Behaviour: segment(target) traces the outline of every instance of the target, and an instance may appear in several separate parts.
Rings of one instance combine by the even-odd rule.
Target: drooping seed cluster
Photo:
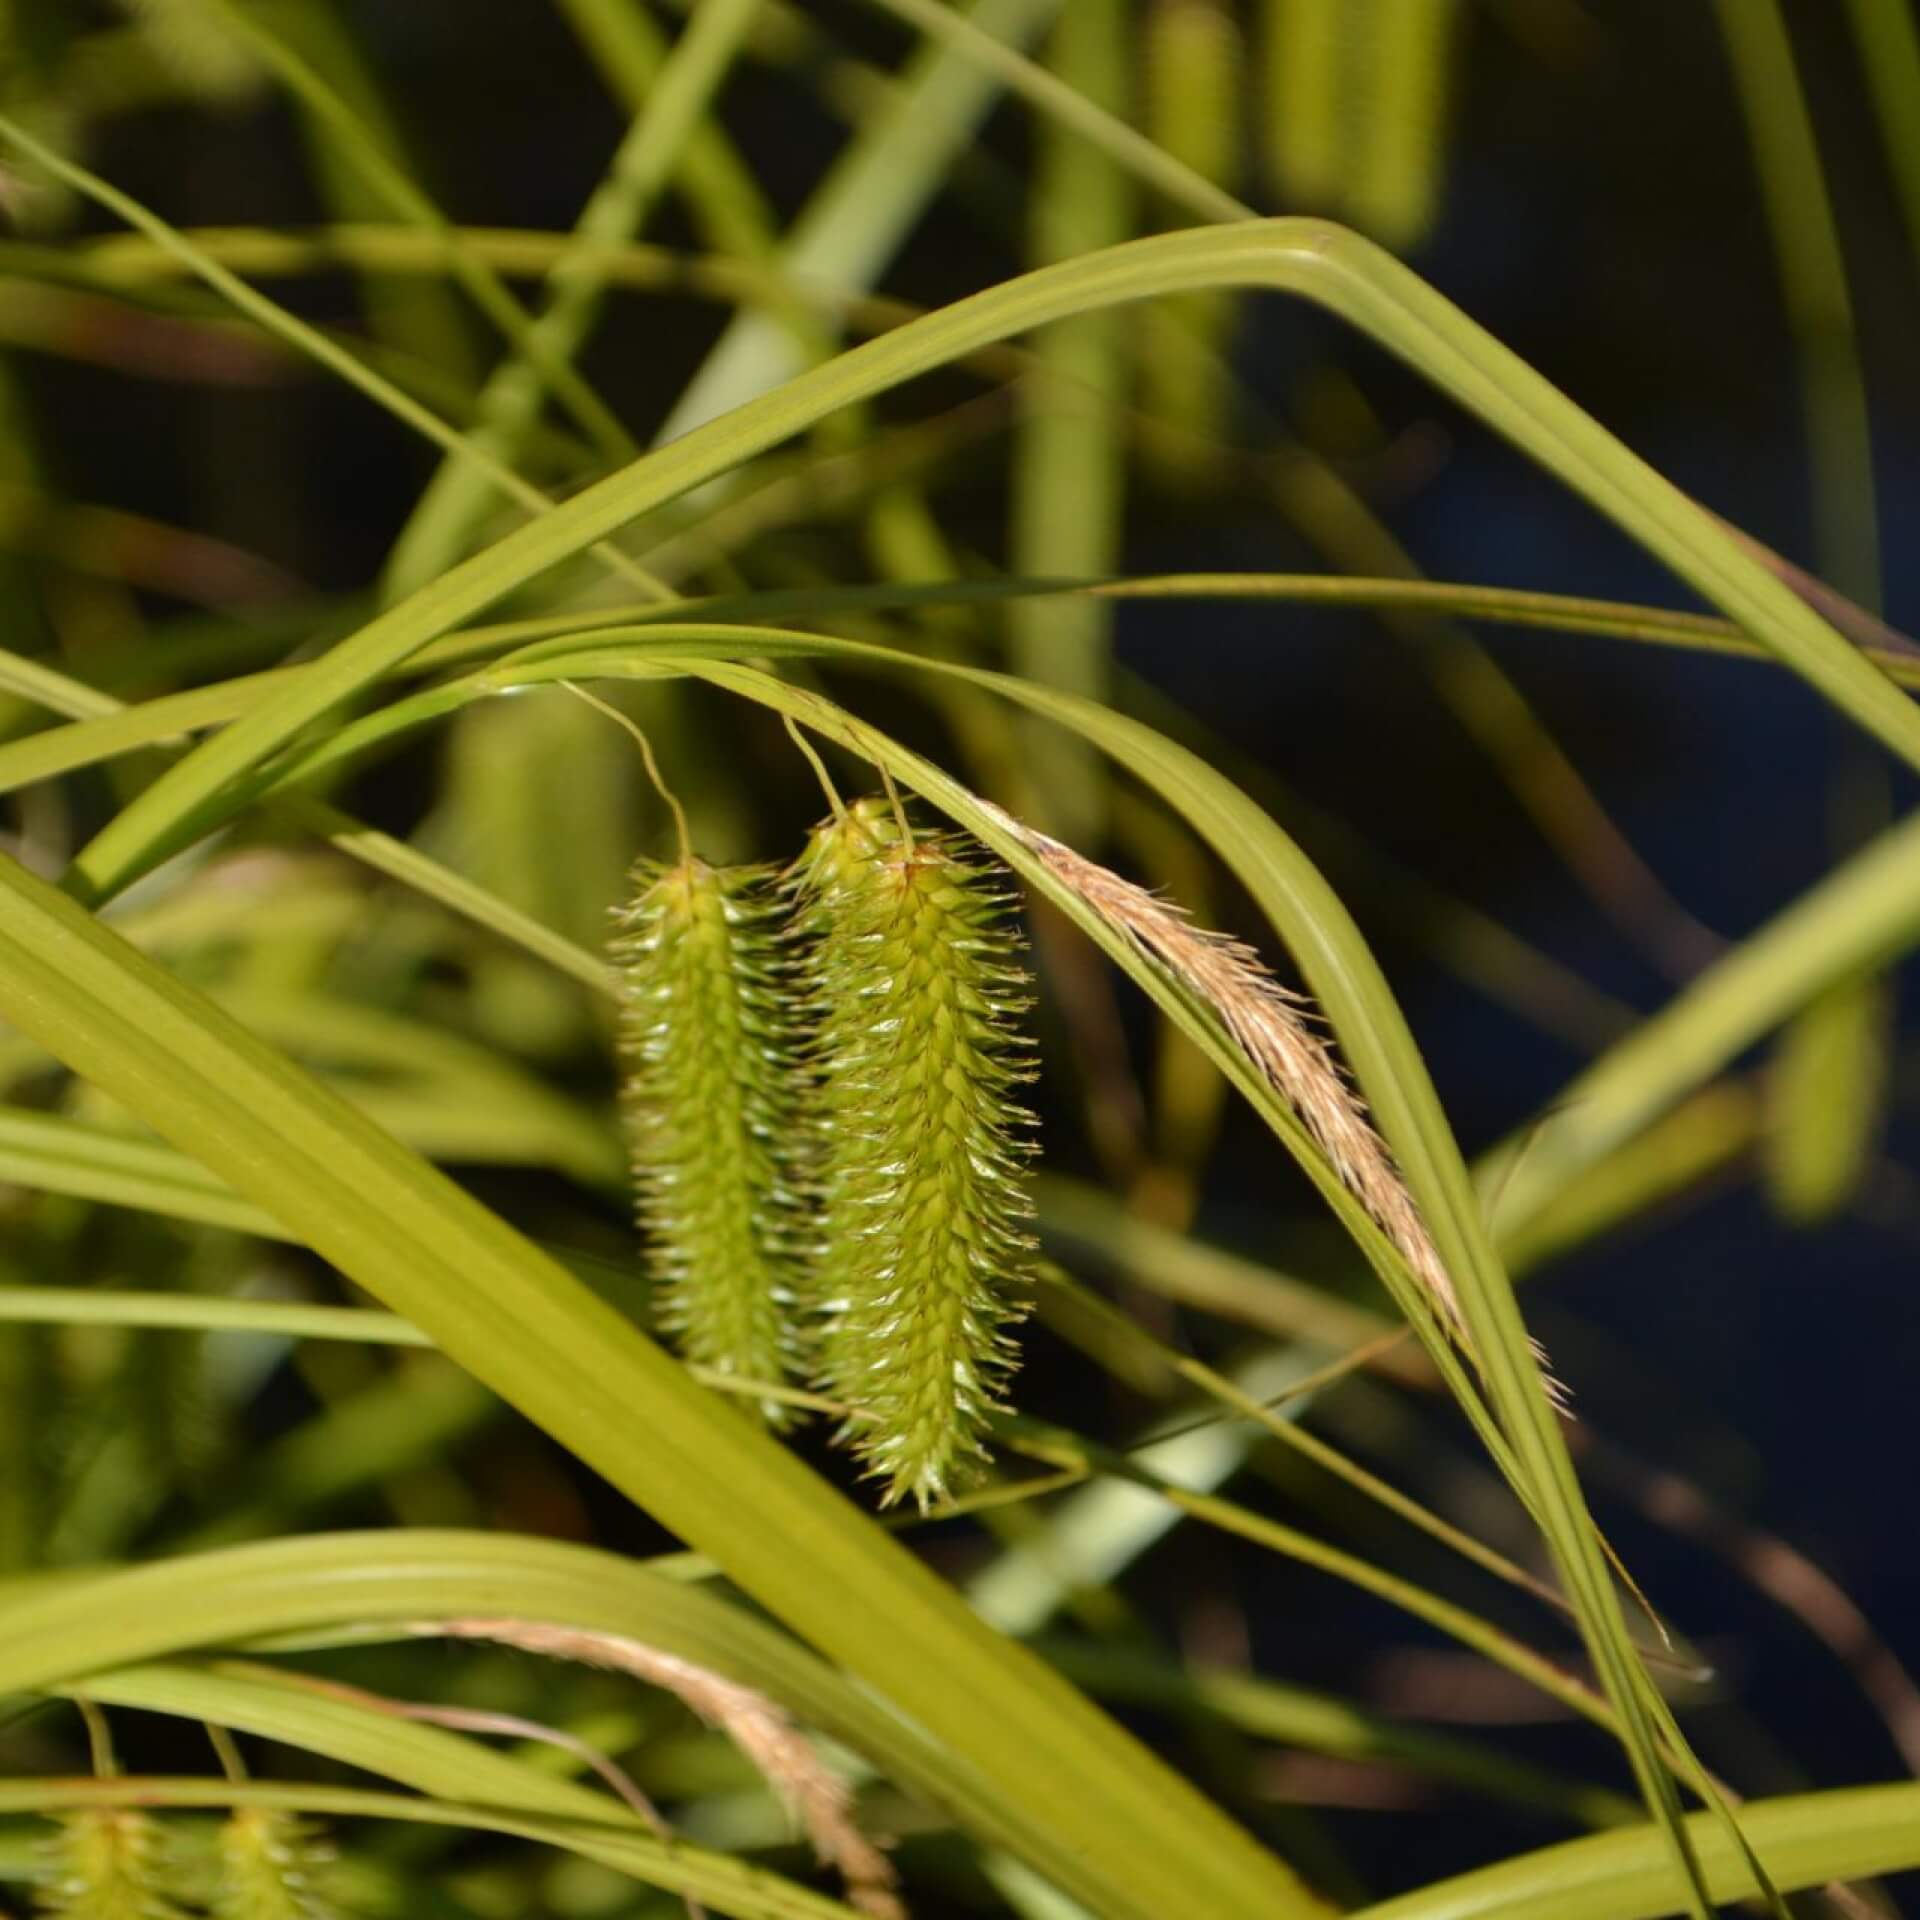
[[[55,1831],[39,1849],[35,1911],[74,1920],[188,1920],[189,1912],[209,1914],[212,1920],[333,1920],[338,1910],[325,1894],[325,1879],[336,1855],[323,1830],[314,1822],[286,1811],[244,1807],[234,1809],[219,1827],[211,1868],[202,1853],[186,1845],[173,1816],[134,1808],[91,1808],[56,1816]]]
[[[36,1905],[47,1916],[126,1916],[128,1920],[185,1920],[184,1910],[174,1897],[175,1863],[167,1847],[168,1835],[155,1817],[141,1809],[81,1809],[57,1817],[55,1831],[41,1846]]]
[[[658,1324],[697,1365],[747,1381],[780,1385],[798,1368],[795,1281],[786,1162],[799,1088],[783,991],[785,969],[780,940],[781,903],[768,868],[717,869],[690,858],[668,867],[636,868],[636,897],[619,913],[612,951],[625,985],[619,1037],[624,1068],[622,1098]],[[756,1403],[768,1425],[788,1424],[791,1410],[771,1398]]]
[[[883,1484],[882,1500],[937,1501],[985,1457],[983,1434],[1016,1357],[1007,1333],[1029,1263],[1026,1120],[1013,1091],[1030,1072],[1015,1026],[1028,1001],[1012,932],[1008,878],[956,835],[905,835],[885,801],[862,801],[819,828],[778,893],[763,870],[716,871],[694,860],[642,870],[613,949],[623,973],[624,1104],[661,1325],[691,1361],[744,1382],[804,1382],[849,1410],[839,1435]],[[758,1405],[774,1425],[790,1412],[771,1397]]]
[[[335,1855],[323,1832],[308,1820],[288,1812],[263,1808],[236,1808],[219,1833],[220,1886],[212,1908],[213,1920],[332,1920],[338,1910],[321,1893],[322,1880]]]
[[[809,1184],[814,1199],[813,1300],[819,1318],[816,1375],[824,1391],[856,1410],[842,1432],[892,1500],[911,1494],[924,1508],[985,1453],[981,1438],[1015,1358],[1005,1327],[1019,1312],[1013,1293],[1031,1260],[1025,1114],[1013,1090],[1032,1073],[1015,1027],[1028,1002],[1008,923],[1010,904],[1004,877],[950,835],[904,841],[882,803],[863,803],[817,832],[794,883],[812,1019]]]

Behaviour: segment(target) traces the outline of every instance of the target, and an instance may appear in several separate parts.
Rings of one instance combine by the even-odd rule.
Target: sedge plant
[[[1859,1212],[1905,1221],[1892,970],[1920,938],[1913,646],[1882,601],[1865,351],[1824,144],[1847,138],[1913,214],[1920,38],[1865,3],[1810,29],[1768,0],[1627,30],[1563,7],[1055,0],[565,0],[443,27],[312,0],[132,0],[5,18],[0,267],[0,794],[0,1450],[0,1868],[43,1913],[317,1920],[336,1914],[1249,1916],[1636,1915],[1892,1911],[1875,1878],[1920,1869],[1920,1791],[1878,1752],[1792,1778],[1696,1707],[1777,1708],[1705,1658],[1646,1561],[1725,1548],[1725,1592],[1757,1593],[1909,1751],[1920,1690],[1845,1584],[1687,1457],[1621,1470],[1606,1340],[1515,1287],[1630,1227],[1654,1264],[1675,1211],[1755,1177],[1782,1247]],[[1692,498],[1429,281],[1424,250],[1478,208],[1463,98],[1520,59],[1541,90],[1633,31],[1645,70],[1723,60],[1801,386],[1817,541],[1789,559]],[[1682,653],[1826,711],[1848,735],[1827,869],[1727,940],[1663,883],[1517,668],[1547,629],[1633,678]],[[1313,618],[1411,668],[1489,799],[1465,826],[1489,846],[1508,801],[1661,994],[1648,1010],[1299,793],[1245,720]],[[1397,359],[1456,436],[1498,435],[1700,599],[1692,610],[1419,574],[1396,508],[1431,480],[1434,441],[1375,351]],[[1395,990],[1405,963],[1584,1056],[1471,1159],[1434,1002]],[[1567,1721],[1564,1742],[1416,1725],[1379,1684],[1403,1621]],[[1431,1872],[1315,1801],[1353,1784],[1456,1817]],[[1210,703],[1188,670],[1236,622],[1259,627],[1259,673]],[[1794,36],[1817,30],[1862,104],[1830,128]],[[1387,698],[1336,755],[1390,790]],[[1310,760],[1315,710],[1289,682],[1289,746]],[[1329,323],[1275,331],[1273,294]]]

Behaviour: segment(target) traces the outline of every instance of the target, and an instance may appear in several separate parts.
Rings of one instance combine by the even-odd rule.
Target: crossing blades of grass
[[[981,1627],[941,1581],[785,1451],[691,1381],[681,1368],[528,1242],[341,1100],[14,862],[0,862],[0,1014],[287,1226],[699,1550],[709,1553],[746,1590],[938,1738],[1000,1799],[1028,1860],[1098,1913],[1133,1920],[1183,1908],[1228,1914],[1311,1914],[1316,1905],[1288,1871],[1031,1656]]]
[[[652,452],[452,569],[336,646],[304,678],[197,749],[116,817],[78,858],[69,885],[87,898],[111,894],[164,855],[220,820],[242,776],[314,720],[456,625],[641,514],[726,471],[831,414],[974,350],[1058,318],[1169,293],[1233,286],[1293,292],[1327,307],[1406,359],[1594,504],[1815,685],[1832,702],[1910,763],[1920,767],[1920,719],[1902,694],[1712,519],[1410,271],[1356,236],[1322,222],[1281,219],[1154,237],[1031,273],[911,322]]]

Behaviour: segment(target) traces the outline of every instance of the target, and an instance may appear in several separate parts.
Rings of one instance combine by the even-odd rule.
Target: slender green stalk
[[[1264,89],[1260,102],[1264,154],[1271,183],[1282,204],[1290,209],[1327,210],[1339,203],[1345,172],[1345,51],[1341,0],[1262,0],[1260,40]]]
[[[1683,1891],[1650,1832],[1639,1829],[1588,1837],[1523,1855],[1365,1909],[1359,1920],[1514,1920],[1537,1914],[1560,1920],[1660,1920],[1676,1911]],[[1778,1886],[1793,1891],[1900,1871],[1911,1861],[1920,1812],[1920,1788],[1902,1783],[1758,1801],[1742,1809],[1742,1825]],[[1745,1862],[1706,1815],[1694,1815],[1687,1821],[1712,1893],[1718,1901],[1737,1902],[1750,1883]]]
[[[1458,0],[1369,0],[1361,10],[1363,44],[1355,49],[1359,70],[1353,110],[1358,125],[1346,202],[1354,224],[1399,252],[1414,246],[1424,237],[1437,215],[1446,170],[1446,116],[1454,81],[1453,61],[1461,11]]]
[[[1845,260],[1811,116],[1797,72],[1786,20],[1777,0],[1717,0],[1717,11],[1749,130],[1787,311],[1802,366],[1803,403],[1811,462],[1817,569],[1842,591],[1871,605],[1879,598],[1880,561],[1868,408]]]
[[[709,117],[690,128],[678,157],[676,179],[707,242],[716,252],[759,261],[772,253],[775,219],[766,195],[715,119]],[[559,9],[601,70],[610,88],[632,116],[642,114],[666,63],[668,42],[641,0],[558,0]]]
[[[1250,208],[1161,149],[1098,100],[1090,98],[1021,53],[1012,34],[984,5],[971,14],[954,11],[935,0],[870,0],[873,4],[903,19],[980,74],[991,74],[998,83],[1021,95],[1047,119],[1093,143],[1139,179],[1205,220],[1232,221],[1254,217]]]
[[[170,1293],[6,1286],[0,1288],[0,1322],[80,1325],[91,1324],[263,1334],[288,1339],[333,1339],[421,1347],[432,1344],[417,1329],[395,1316],[369,1309],[325,1307],[281,1302],[228,1299]]]
[[[1721,1],[1718,11],[1757,165],[1789,323],[1795,339],[1811,473],[1814,566],[1842,591],[1871,607],[1882,598],[1878,514],[1867,397],[1845,257],[1814,129],[1784,16],[1776,0]],[[1881,983],[1864,976],[1840,981],[1785,1032],[1769,1167],[1777,1202],[1788,1217],[1809,1221],[1844,1204],[1865,1179],[1880,1126],[1883,1080],[1873,1063],[1886,1044],[1887,997]],[[1804,1065],[1817,1056],[1824,1060],[1820,1083],[1810,1087]],[[1850,1063],[1855,1069],[1848,1085],[1834,1082]]]
[[[846,293],[870,288],[912,229],[993,102],[996,84],[964,55],[930,46],[902,74],[897,92],[849,143],[786,236],[780,260],[786,274]],[[773,388],[805,366],[806,343],[776,316],[755,315],[736,320],[680,395],[658,437],[664,444]],[[1019,43],[1041,31],[1062,0],[974,0],[974,25],[989,37]],[[964,22],[966,17],[940,9],[942,17]]]
[[[1202,178],[1231,191],[1240,164],[1245,49],[1232,7],[1223,0],[1154,0],[1139,63],[1146,125],[1159,146]],[[1227,363],[1238,302],[1226,294],[1195,294],[1144,317],[1139,364],[1147,405],[1184,434],[1208,443],[1226,438],[1232,384]],[[1173,480],[1185,478],[1177,458],[1168,462]]]

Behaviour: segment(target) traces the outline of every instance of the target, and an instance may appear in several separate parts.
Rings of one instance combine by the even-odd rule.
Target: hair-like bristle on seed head
[[[1016,1359],[1007,1328],[1024,1311],[1017,1294],[1031,1271],[1028,1116],[1013,1092],[1032,1072],[1015,1024],[1029,1003],[1011,920],[1008,876],[974,844],[949,834],[903,839],[890,802],[866,799],[817,829],[793,873],[812,1024],[809,1113],[817,1217],[809,1289],[819,1319],[815,1371],[820,1388],[852,1409],[842,1435],[884,1487],[883,1503],[911,1496],[924,1508],[947,1494],[986,1458],[983,1435]]]
[[[633,899],[618,911],[611,952],[621,976],[622,1103],[658,1324],[691,1362],[744,1381],[784,1384],[798,1368],[793,1197],[782,1156],[792,1135],[796,1068],[788,1035],[790,988],[780,934],[785,906],[766,867],[713,868],[695,858],[664,866],[645,862],[635,869]],[[789,1425],[793,1409],[771,1399],[753,1402],[771,1427]]]

